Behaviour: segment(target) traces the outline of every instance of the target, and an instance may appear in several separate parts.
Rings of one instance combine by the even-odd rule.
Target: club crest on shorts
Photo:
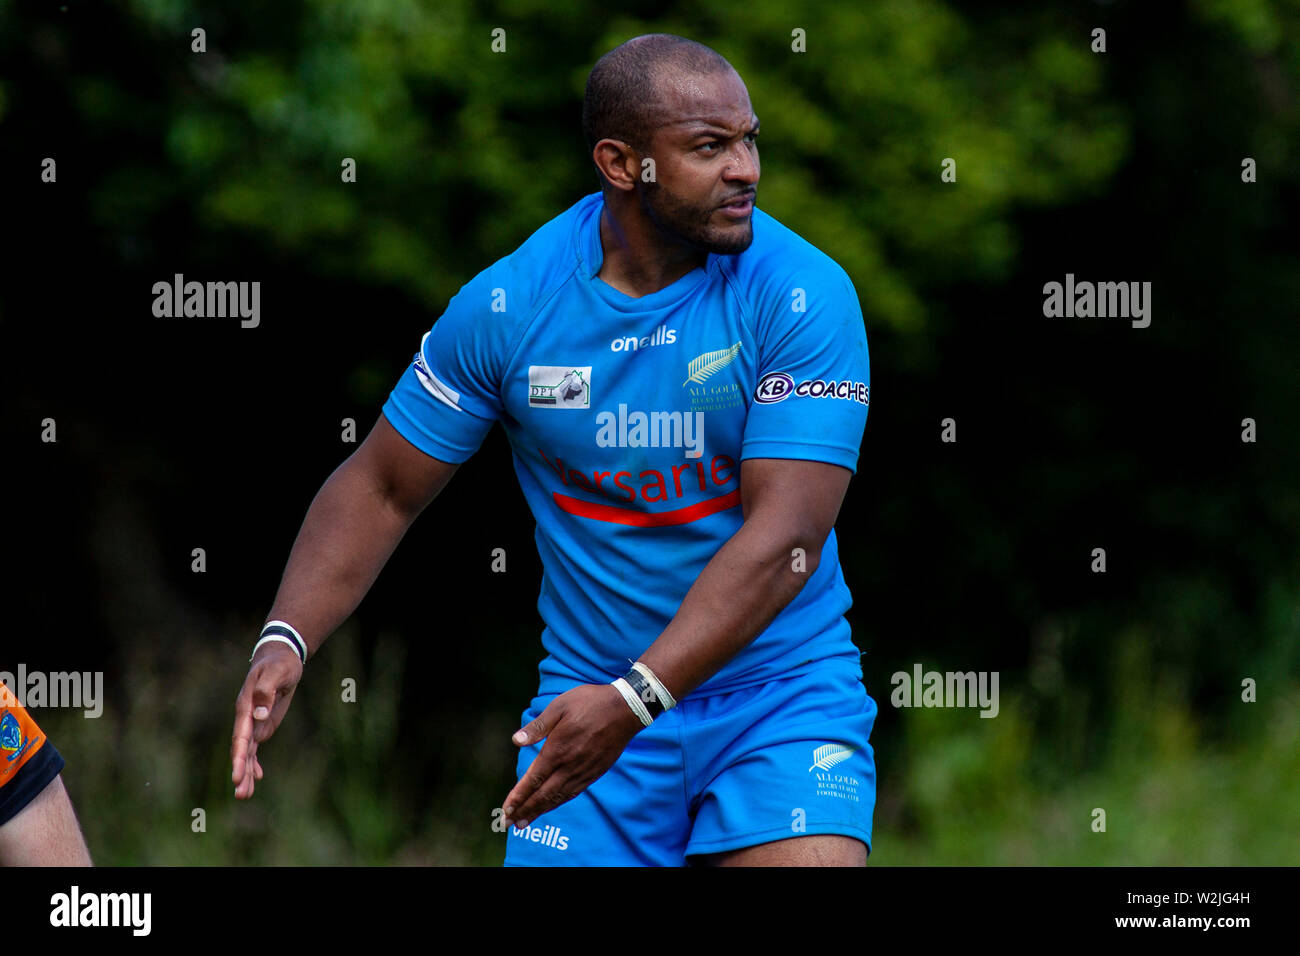
[[[832,768],[846,760],[856,752],[857,748],[841,744],[830,743],[815,748],[812,754],[813,765],[807,770],[815,776],[815,791],[817,796],[841,799],[855,803],[861,802],[861,784],[857,777],[845,772],[832,772]]]
[[[813,766],[809,767],[809,772],[819,769],[826,771],[847,759],[855,752],[855,748],[837,744],[828,744],[816,748],[813,753]]]
[[[584,409],[589,408],[591,403],[590,388],[591,366],[529,366],[528,370],[530,407]]]

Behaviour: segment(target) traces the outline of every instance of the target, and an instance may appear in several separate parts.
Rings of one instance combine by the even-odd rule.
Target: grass
[[[491,815],[513,780],[513,751],[508,742],[518,713],[498,711],[439,718],[438,726],[399,727],[404,690],[402,643],[382,638],[368,662],[361,660],[355,629],[338,633],[317,661],[265,756],[266,777],[252,801],[234,801],[228,756],[233,699],[243,674],[237,649],[210,645],[125,661],[126,687],[108,696],[102,718],[87,721],[76,711],[37,711],[34,715],[68,761],[65,777],[97,865],[500,865],[507,837],[492,830]],[[984,720],[972,709],[890,709],[888,689],[871,688],[883,710],[874,737],[879,783],[872,865],[1293,865],[1300,857],[1300,683],[1270,680],[1255,704],[1225,698],[1226,720],[1208,723],[1194,713],[1177,680],[1150,665],[1145,642],[1135,635],[1117,661],[1107,697],[1064,683],[1048,698],[1003,676],[1000,716]],[[340,690],[344,676],[357,676],[360,704],[343,703]],[[1105,832],[1093,829],[1096,809],[1105,810]]]

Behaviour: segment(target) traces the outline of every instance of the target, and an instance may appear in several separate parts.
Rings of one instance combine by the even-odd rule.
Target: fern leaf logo
[[[816,748],[813,753],[814,764],[809,768],[809,772],[818,769],[826,771],[847,759],[855,752],[856,748],[846,746],[838,744],[828,744]]]
[[[736,357],[742,346],[742,342],[737,342],[729,348],[703,353],[690,362],[688,368],[688,379],[683,383],[683,387],[691,382],[702,383],[708,378],[732,362]]]

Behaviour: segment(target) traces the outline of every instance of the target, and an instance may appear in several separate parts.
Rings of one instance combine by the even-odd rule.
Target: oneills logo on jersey
[[[617,338],[610,343],[610,348],[612,352],[633,351],[654,347],[660,345],[676,343],[676,329],[670,329],[665,325],[659,325],[651,335],[639,338],[632,336]]]
[[[528,366],[529,407],[585,409],[590,407],[590,387],[591,367],[559,366]]]

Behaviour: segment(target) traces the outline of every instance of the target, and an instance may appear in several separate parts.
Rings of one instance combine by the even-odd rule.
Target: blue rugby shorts
[[[791,676],[735,690],[685,698],[634,737],[617,762],[581,794],[521,828],[506,829],[506,866],[684,866],[693,855],[718,853],[805,835],[838,834],[860,839],[870,850],[876,786],[873,752],[868,740],[878,710],[853,666],[837,660],[813,663]],[[536,697],[522,715],[520,727],[537,717],[557,695]],[[520,778],[542,750],[542,744],[521,748],[516,769]]]

